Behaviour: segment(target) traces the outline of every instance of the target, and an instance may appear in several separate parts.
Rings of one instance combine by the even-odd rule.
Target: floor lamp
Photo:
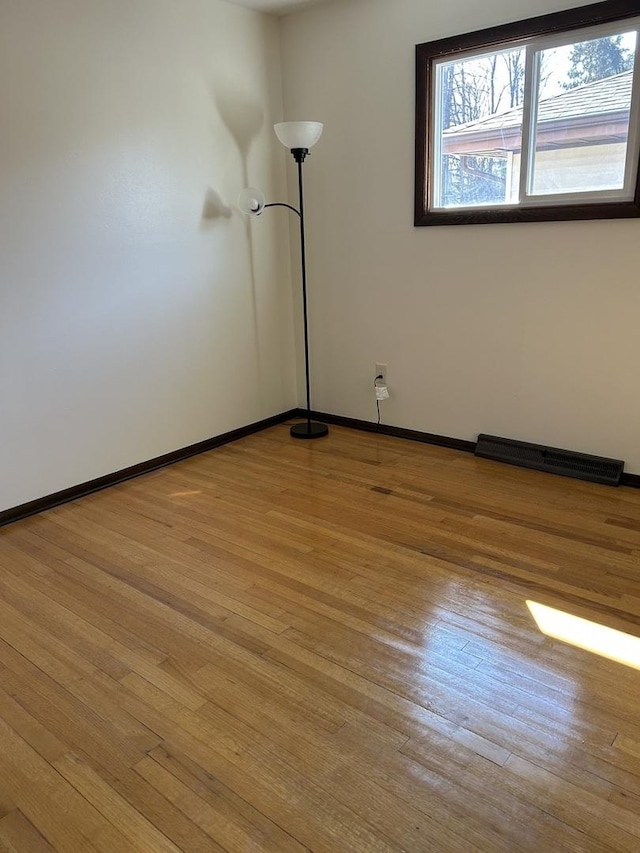
[[[310,397],[310,367],[308,321],[305,228],[303,184],[303,164],[310,150],[319,140],[323,130],[323,124],[318,122],[303,121],[278,123],[273,127],[280,142],[291,151],[298,168],[299,209],[285,203],[266,203],[264,195],[260,190],[250,187],[242,190],[238,198],[238,206],[242,213],[252,216],[258,216],[268,207],[285,207],[297,214],[300,222],[301,260],[305,363],[306,391],[306,420],[302,423],[292,426],[290,432],[294,438],[305,439],[315,439],[328,435],[328,427],[324,424],[312,421]]]

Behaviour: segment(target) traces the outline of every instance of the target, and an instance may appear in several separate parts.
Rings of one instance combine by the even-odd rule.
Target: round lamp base
[[[315,439],[323,437],[327,435],[329,431],[327,426],[324,424],[316,422],[306,422],[297,424],[291,427],[290,432],[292,437],[300,439]]]

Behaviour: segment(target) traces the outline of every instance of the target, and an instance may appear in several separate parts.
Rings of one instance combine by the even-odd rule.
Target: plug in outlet
[[[387,385],[387,377],[388,365],[381,363],[375,363],[375,377],[381,385]]]

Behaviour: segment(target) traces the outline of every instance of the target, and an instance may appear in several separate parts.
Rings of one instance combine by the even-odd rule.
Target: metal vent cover
[[[479,434],[475,451],[476,456],[561,475],[611,485],[619,485],[624,467],[623,461],[601,457],[483,434]]]

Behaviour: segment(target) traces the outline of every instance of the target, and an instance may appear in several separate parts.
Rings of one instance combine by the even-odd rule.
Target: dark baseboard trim
[[[322,422],[368,432],[378,432],[384,435],[403,438],[428,444],[466,452],[474,453],[476,448],[476,442],[459,439],[392,426],[382,424],[378,427],[377,423],[359,420],[327,413],[313,412],[313,418]],[[627,473],[622,473],[619,485],[635,488],[640,488],[640,475]],[[305,417],[305,410],[299,409],[293,414],[297,417]]]
[[[294,409],[189,446],[163,455],[116,472],[0,512],[0,527],[42,512],[136,477],[159,469],[280,424],[296,416],[298,411]]]
[[[117,484],[200,454],[293,419],[306,417],[306,410],[294,409],[283,413],[132,466],[119,471],[0,512],[0,527],[29,517]],[[312,412],[313,418],[328,424],[410,440],[460,451],[474,453],[476,448],[476,442],[459,439],[382,424],[319,412]],[[640,489],[640,475],[623,473],[619,485]]]
[[[620,481],[620,485],[629,487],[634,488],[640,488],[640,475],[627,473],[622,473]]]
[[[380,426],[372,422],[318,412],[312,412],[313,418],[326,423],[369,432],[377,432],[384,435],[406,439],[465,452],[475,452],[476,442],[459,439],[382,424]],[[297,410],[296,415],[303,418],[306,414],[304,410]]]

